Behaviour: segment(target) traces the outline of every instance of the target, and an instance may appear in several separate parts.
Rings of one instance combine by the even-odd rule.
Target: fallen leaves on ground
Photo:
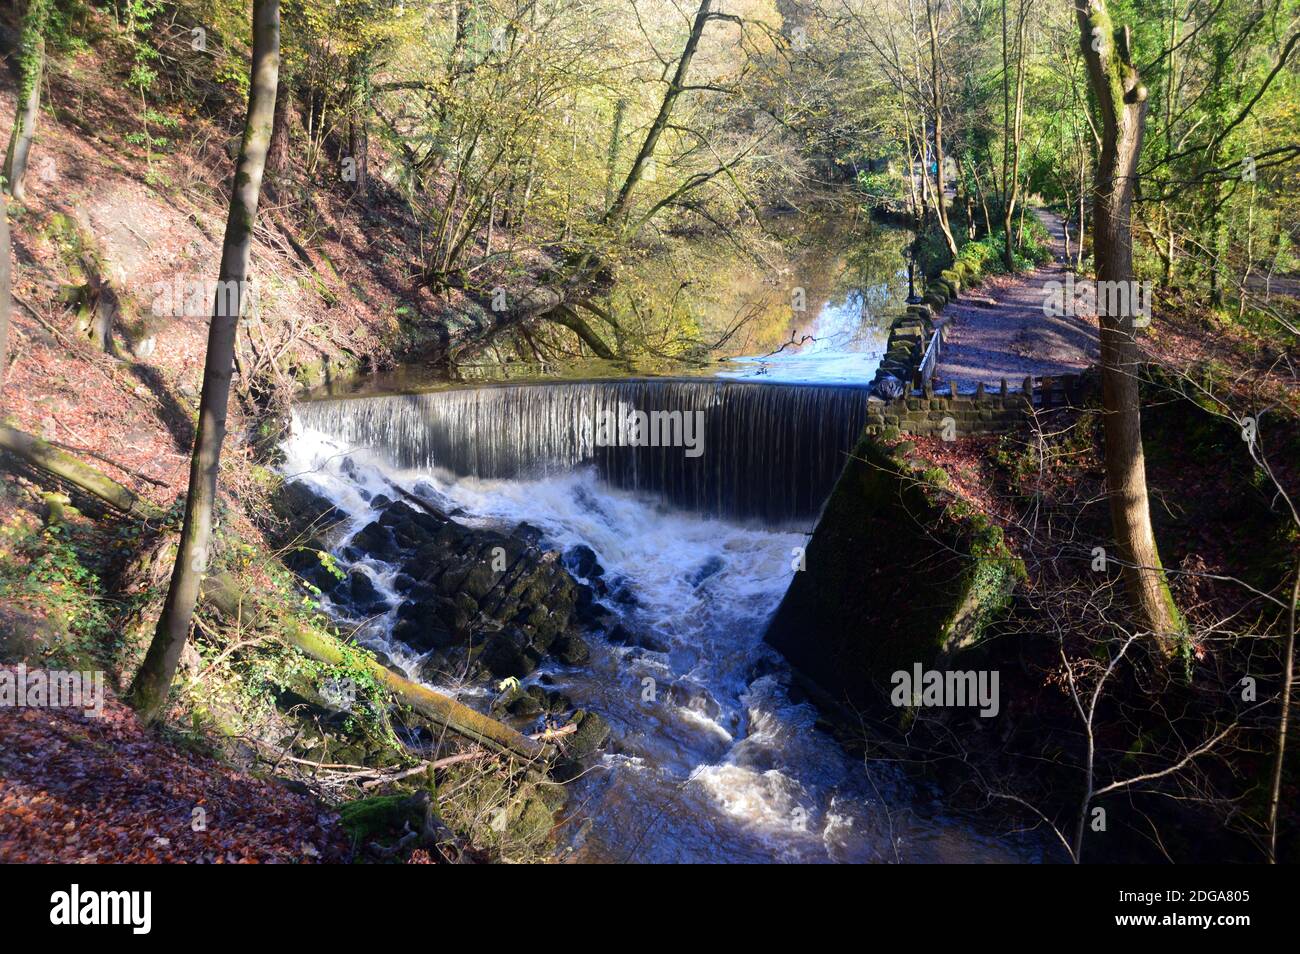
[[[315,863],[346,860],[349,845],[332,812],[312,796],[295,792],[275,780],[251,777],[208,756],[181,748],[140,725],[133,711],[107,692],[101,717],[66,708],[8,708],[0,718],[0,862],[130,863]]]

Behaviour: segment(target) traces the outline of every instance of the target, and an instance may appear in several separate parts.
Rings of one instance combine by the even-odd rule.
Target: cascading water
[[[791,578],[797,554],[859,428],[860,389],[666,381],[635,381],[505,387],[312,403],[298,408],[284,471],[308,482],[353,516],[350,534],[372,519],[369,499],[397,485],[448,510],[465,523],[511,528],[524,521],[541,530],[546,545],[563,551],[582,544],[593,548],[608,579],[619,580],[631,598],[608,605],[633,637],[616,645],[593,633],[591,662],[577,670],[550,663],[530,676],[606,717],[614,731],[607,755],[572,786],[577,815],[586,823],[565,827],[566,850],[578,859],[613,861],[974,861],[1022,859],[1035,851],[972,832],[917,792],[895,768],[856,761],[814,726],[816,711],[790,697],[787,667],[761,637]],[[596,410],[620,406],[705,411],[705,454],[691,462],[680,447],[604,457],[581,438]],[[416,674],[419,660],[388,636],[395,610],[363,629],[363,639]],[[367,556],[353,563],[393,602],[392,568]],[[441,685],[475,704],[484,704],[483,691]]]
[[[865,422],[867,394],[861,387],[787,386],[708,380],[656,380],[652,379],[486,387],[359,399],[327,400],[305,403],[298,412],[303,424],[353,444],[374,449],[402,468],[442,467],[457,476],[496,479],[538,478],[567,472],[590,465],[608,486],[650,493],[675,506],[702,514],[779,521],[815,518]],[[631,446],[600,439],[602,422],[626,423],[633,412],[642,411],[658,446]],[[687,447],[686,437],[698,438],[698,447]],[[679,440],[658,441],[662,434]]]

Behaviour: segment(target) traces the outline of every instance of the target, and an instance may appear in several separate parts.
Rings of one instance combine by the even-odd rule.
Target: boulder
[[[593,549],[586,545],[579,545],[569,549],[564,555],[564,563],[567,569],[576,576],[588,580],[604,576],[605,571],[598,561],[597,555]]]
[[[353,569],[348,573],[347,584],[350,604],[357,614],[364,616],[373,616],[385,613],[392,607],[379,591],[370,576],[361,570]]]
[[[570,757],[579,760],[589,757],[599,750],[608,740],[611,730],[605,719],[595,712],[580,710],[574,714],[573,721],[578,725],[578,729],[570,738],[567,748]]]
[[[367,556],[387,562],[393,562],[400,556],[400,550],[391,529],[382,525],[377,520],[368,524],[354,535],[345,552],[352,560]]]

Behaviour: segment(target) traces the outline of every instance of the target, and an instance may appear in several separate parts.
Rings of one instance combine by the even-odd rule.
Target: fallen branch
[[[0,448],[14,454],[24,461],[59,478],[124,513],[148,519],[160,519],[165,512],[92,467],[41,439],[4,425],[0,425]]]
[[[400,702],[430,721],[492,750],[517,755],[529,760],[539,759],[547,755],[548,747],[539,741],[527,738],[510,727],[455,700],[395,674],[372,658],[364,655],[357,660],[350,659],[339,640],[323,635],[291,618],[277,620],[279,636],[310,657],[329,665],[344,665],[357,662]],[[203,579],[202,598],[222,615],[232,618],[240,613],[245,595],[229,575],[220,574]],[[260,614],[257,606],[242,608],[245,620],[256,620]]]
[[[395,782],[414,775],[426,773],[430,769],[439,769],[481,758],[489,757],[494,753],[478,750],[458,754],[434,761],[425,761],[394,774],[384,775],[362,783],[362,788],[368,790],[381,785]]]

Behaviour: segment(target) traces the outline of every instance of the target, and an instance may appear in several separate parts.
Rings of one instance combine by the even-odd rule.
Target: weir
[[[754,383],[684,379],[624,379],[601,381],[486,386],[419,393],[311,401],[296,408],[301,423],[346,443],[368,448],[404,468],[442,468],[460,476],[499,479],[542,478],[589,465],[612,487],[655,494],[674,506],[708,515],[779,523],[816,517],[867,420],[866,387]],[[597,437],[601,421],[624,420],[634,412],[679,412],[681,419],[700,411],[701,430],[690,437],[698,446],[609,446]]]

